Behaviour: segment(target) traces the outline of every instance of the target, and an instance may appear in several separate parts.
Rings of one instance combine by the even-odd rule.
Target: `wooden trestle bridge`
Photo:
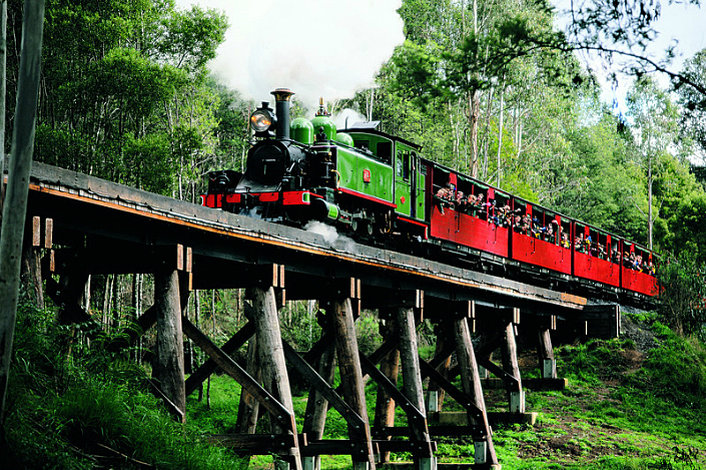
[[[154,273],[155,303],[137,319],[143,331],[157,325],[157,357],[154,373],[157,391],[177,418],[184,420],[186,398],[218,367],[241,384],[243,391],[239,413],[243,434],[216,437],[221,443],[251,454],[276,454],[278,468],[318,469],[320,454],[351,454],[353,469],[377,468],[395,451],[410,452],[418,469],[437,469],[434,438],[438,435],[464,435],[474,442],[473,468],[499,468],[484,400],[479,366],[499,377],[507,392],[509,413],[518,416],[525,412],[523,387],[517,360],[516,336],[520,331],[537,337],[544,382],[558,381],[549,332],[561,324],[586,331],[597,314],[586,298],[348,241],[328,243],[321,235],[202,207],[35,162],[30,183],[27,236],[36,260],[41,259],[48,293],[60,307],[60,318],[67,322],[83,322],[91,317],[80,305],[89,274]],[[247,288],[246,325],[220,347],[181,314],[193,289]],[[288,299],[318,299],[323,335],[310,351],[296,351],[281,338],[277,309]],[[383,345],[368,357],[358,351],[354,322],[361,309],[378,309]],[[415,328],[423,318],[433,322],[437,336],[435,357],[429,363],[418,356]],[[299,433],[293,409],[289,379],[294,374],[311,386],[305,416]],[[348,440],[323,440],[327,408],[334,407],[348,423]],[[210,358],[185,380],[183,333],[204,351]],[[458,402],[467,416],[450,424],[438,410],[444,395]],[[364,387],[366,379],[377,383],[375,418],[368,417]],[[270,413],[271,434],[254,434],[259,410]],[[229,356],[248,342],[248,364],[244,368]],[[407,413],[406,427],[394,427],[395,405]],[[616,331],[620,308],[609,306],[609,329]],[[332,387],[335,362],[340,370],[341,386]],[[470,336],[475,330],[485,340],[474,347]],[[500,348],[502,364],[493,363],[490,355]],[[456,356],[457,367],[449,368],[451,354]],[[403,388],[396,386],[401,366]],[[462,388],[452,383],[460,374]]]

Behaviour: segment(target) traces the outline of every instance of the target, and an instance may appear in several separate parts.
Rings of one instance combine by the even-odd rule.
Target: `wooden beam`
[[[251,434],[255,434],[259,417],[259,403],[256,397],[249,392],[247,388],[241,387],[240,399],[238,403],[238,411],[236,423],[236,428],[239,433]],[[262,378],[258,359],[257,344],[256,338],[251,336],[249,340],[247,355],[247,371],[256,381],[260,381]]]
[[[340,413],[350,427],[357,429],[363,429],[366,424],[358,413],[342,399],[325,379],[315,370],[285,341],[283,341],[285,355],[291,366],[297,370],[308,384]],[[312,436],[314,439],[318,436]]]
[[[218,366],[237,381],[243,387],[247,388],[250,393],[257,398],[261,405],[271,413],[274,418],[283,426],[288,426],[293,420],[291,412],[284,407],[274,396],[267,391],[239,365],[230,357],[208,339],[208,337],[199,330],[187,318],[182,318],[183,325],[185,334],[211,357]]]
[[[159,381],[161,389],[170,400],[184,413],[186,405],[184,382],[184,363],[181,306],[178,275],[177,271],[168,268],[155,271],[154,292],[157,321],[157,364],[153,372],[154,377]]]
[[[319,440],[323,438],[324,431],[329,402],[325,395],[316,387],[312,385],[309,392],[303,426],[303,432],[312,440]],[[335,377],[335,346],[332,339],[328,333],[329,329],[325,329],[318,343],[311,349],[307,355],[315,349],[321,350],[317,355],[318,369],[318,373],[326,384],[332,384]],[[306,470],[320,470],[321,466],[320,455],[303,456],[303,465]],[[310,360],[304,359],[308,364]]]
[[[370,469],[375,469],[367,409],[359,353],[350,297],[334,302],[331,316],[332,326],[335,333],[338,360],[344,396],[348,404],[360,415],[364,422],[363,429],[357,429],[349,426],[349,435],[352,440],[358,441],[365,450],[365,455],[352,455],[354,467],[358,468],[363,464],[367,464]]]
[[[538,346],[537,348],[542,377],[546,379],[552,379],[557,378],[556,361],[554,356],[551,338],[550,328],[539,327],[537,332],[538,334]]]
[[[254,309],[256,313],[251,319],[255,325],[261,371],[264,385],[273,395],[277,396],[290,416],[288,422],[285,426],[280,420],[272,431],[290,433],[296,437],[297,433],[291,389],[285,362],[284,350],[279,322],[278,312],[274,286],[267,287],[263,286],[249,289],[248,296],[252,300]],[[302,462],[298,449],[297,438],[292,451],[292,455],[287,459],[289,464],[293,466],[295,470],[302,470]],[[283,286],[283,280],[279,276],[280,272],[279,267],[273,267],[274,279],[279,286]]]
[[[391,395],[381,383],[377,387],[376,402],[373,428],[381,429],[394,426],[395,410],[395,401]],[[392,384],[397,384],[399,369],[399,351],[394,349],[386,354],[380,362],[380,371]],[[388,319],[379,321],[379,329],[382,337],[385,342],[396,341],[396,330],[393,319]],[[381,452],[379,459],[381,463],[389,462],[390,458],[390,452]],[[374,436],[379,439],[387,440],[391,437],[383,434]],[[378,361],[372,362],[373,368]]]
[[[515,327],[514,322],[509,322],[505,328],[505,342],[502,351],[503,369],[515,379],[507,382],[507,389],[509,405],[509,411],[516,413],[525,413],[525,402],[524,391],[522,387],[521,376],[517,354],[517,348],[515,336]]]
[[[423,391],[419,360],[414,311],[409,308],[397,308],[396,323],[400,338],[400,354],[403,373],[403,380],[404,394],[413,406],[419,410],[422,416],[408,416],[408,422],[411,432],[411,438],[420,445],[415,455],[415,461],[423,468],[427,468],[429,459],[433,457],[427,426]]]
[[[204,380],[214,372],[218,367],[217,363],[213,359],[209,358],[187,379],[185,387],[187,396],[194,392]],[[255,331],[254,325],[249,321],[230,339],[220,348],[227,356],[238,350],[247,341],[251,338]]]
[[[484,437],[481,441],[475,441],[475,464],[482,464],[497,465],[498,462],[493,443],[491,430],[488,423],[486,410],[478,368],[468,325],[467,319],[456,319],[453,323],[456,347],[456,353],[461,372],[461,380],[464,392],[470,396],[473,404],[480,414],[468,413],[469,422],[473,423],[482,430]]]

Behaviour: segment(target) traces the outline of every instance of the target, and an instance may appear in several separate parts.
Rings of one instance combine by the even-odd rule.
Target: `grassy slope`
[[[144,392],[144,371],[113,356],[98,353],[99,344],[84,352],[77,343],[71,356],[63,347],[67,339],[66,331],[56,333],[51,313],[31,311],[20,315],[11,385],[8,441],[15,459],[10,468],[137,468],[136,460],[153,464],[158,468],[245,468],[246,464],[226,449],[209,447],[204,438],[207,434],[234,432],[239,388],[234,381],[222,375],[213,379],[211,410],[193,394],[189,399],[187,427],[172,422],[156,399]],[[579,468],[622,468],[687,469],[706,468],[706,419],[706,353],[699,343],[678,338],[663,326],[648,320],[656,336],[635,349],[633,341],[590,342],[585,345],[558,348],[559,374],[570,379],[570,387],[562,392],[527,392],[528,410],[541,412],[538,425],[533,428],[515,425],[495,428],[494,441],[504,469]],[[469,461],[473,458],[469,442],[439,441],[440,461]],[[346,425],[337,413],[331,410],[327,424],[328,438],[346,438]],[[348,457],[324,457],[324,469],[351,468]],[[250,469],[271,468],[272,457],[251,458]],[[488,399],[489,407],[502,406],[505,400],[500,392],[491,392]],[[297,415],[302,416],[307,401],[304,392],[294,398]],[[369,384],[369,412],[372,417],[374,387]],[[130,457],[126,459],[103,449],[101,444]],[[409,456],[395,455],[402,460]]]
[[[557,351],[559,374],[569,379],[569,388],[561,392],[527,392],[527,410],[541,412],[537,426],[513,425],[495,427],[494,443],[504,469],[552,469],[575,468],[620,469],[702,469],[706,460],[706,359],[706,354],[699,343],[680,339],[658,323],[643,318],[643,323],[657,333],[640,351],[632,340],[592,341],[583,345],[560,347]],[[227,432],[234,430],[236,405],[232,402],[238,394],[237,384],[225,377],[216,377],[213,382],[212,411],[207,413],[203,404],[190,397],[190,418],[211,429]],[[447,440],[439,440],[441,462],[468,462],[472,460],[472,443]],[[328,438],[345,438],[345,424],[335,411],[331,411],[327,424]],[[350,459],[343,457],[324,457],[324,469],[345,469],[350,467]],[[487,392],[489,409],[501,409],[505,402],[502,392]],[[251,460],[250,469],[271,468],[271,457],[256,457]],[[298,413],[303,413],[307,400],[303,394],[294,398]],[[373,388],[368,386],[370,409],[374,403]],[[409,459],[404,455],[392,456],[400,460]]]

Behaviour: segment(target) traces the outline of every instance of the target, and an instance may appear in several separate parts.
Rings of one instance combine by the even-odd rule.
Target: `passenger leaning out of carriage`
[[[531,235],[532,221],[530,215],[526,214],[522,219],[522,232],[526,235]]]
[[[651,260],[650,260],[646,262],[646,267],[645,272],[646,272],[650,275],[654,276],[655,274],[655,266]]]
[[[454,207],[452,206],[455,201],[455,189],[452,183],[447,183],[446,187],[441,187],[437,192],[435,196],[439,205],[440,214],[444,214],[444,206]]]
[[[496,210],[496,224],[503,227],[507,227],[511,225],[512,219],[511,208],[507,204]]]
[[[466,207],[466,199],[463,192],[459,190],[457,190],[455,195],[455,199],[456,209],[460,211],[464,210]]]
[[[485,194],[481,193],[477,195],[475,204],[473,207],[474,215],[478,216],[482,218],[483,218],[486,212],[486,205],[484,199],[484,195]]]
[[[600,260],[601,259],[606,259],[606,253],[604,248],[603,245],[600,244],[600,242],[597,242],[596,245],[596,256],[598,256]]]

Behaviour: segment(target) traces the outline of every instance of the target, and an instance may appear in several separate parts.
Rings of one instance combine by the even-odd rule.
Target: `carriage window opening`
[[[399,150],[396,153],[396,160],[395,164],[396,168],[396,174],[399,178],[403,176],[404,159],[403,152]]]
[[[409,178],[411,163],[410,152],[404,152],[403,155],[404,162],[403,165],[403,179],[407,180]]]
[[[379,159],[386,163],[390,163],[391,159],[392,151],[392,146],[391,142],[378,142],[376,148],[376,154]]]
[[[570,238],[569,238],[571,231],[570,221],[563,221],[560,225],[560,240],[559,242],[562,247],[566,249],[570,249],[571,245]]]
[[[369,149],[370,145],[370,142],[367,140],[355,140],[354,143],[356,148],[365,149],[365,150]]]

